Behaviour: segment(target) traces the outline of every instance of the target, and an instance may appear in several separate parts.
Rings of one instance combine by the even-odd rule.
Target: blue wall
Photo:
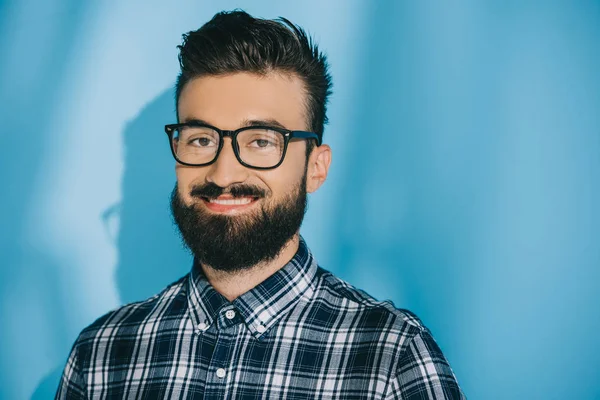
[[[178,69],[176,48],[184,32],[197,28],[219,10],[240,7],[262,17],[286,16],[309,30],[329,55],[335,86],[325,138],[335,151],[331,175],[324,188],[312,197],[303,234],[323,266],[379,298],[389,298],[418,314],[433,331],[468,396],[474,399],[600,399],[598,332],[600,328],[600,105],[600,2],[480,2],[336,1],[280,2],[276,1],[84,2],[74,0],[0,1],[0,266],[0,399],[42,399],[52,397],[70,347],[78,332],[100,315],[122,303],[145,298],[188,271],[189,259],[176,238],[168,210],[168,197],[174,182],[174,167],[161,126],[175,120],[172,88]]]

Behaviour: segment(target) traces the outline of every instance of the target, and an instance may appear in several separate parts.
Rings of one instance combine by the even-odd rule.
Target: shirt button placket
[[[208,372],[205,398],[216,399],[227,398],[227,391],[228,381],[227,377],[231,359],[231,352],[236,337],[237,325],[234,321],[237,315],[235,309],[229,309],[225,311],[221,310],[218,319],[216,326],[216,331],[217,335],[212,356],[208,368]]]

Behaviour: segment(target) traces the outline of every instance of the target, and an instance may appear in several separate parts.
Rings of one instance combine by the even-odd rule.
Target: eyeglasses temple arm
[[[317,143],[317,147],[321,145],[321,141],[319,136],[315,133],[314,132],[302,131],[292,131],[291,133],[291,137],[296,138],[310,139],[312,138],[316,139]]]

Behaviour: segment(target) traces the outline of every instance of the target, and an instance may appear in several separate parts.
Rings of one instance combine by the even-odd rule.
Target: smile
[[[210,204],[211,203],[223,205],[242,205],[251,203],[254,199],[255,198],[247,197],[243,197],[245,198],[227,199],[209,199]]]
[[[209,210],[216,213],[232,214],[236,214],[240,212],[245,212],[245,210],[249,209],[257,202],[258,198],[256,197],[240,197],[234,198],[228,195],[224,195],[217,198],[203,198],[204,203]]]

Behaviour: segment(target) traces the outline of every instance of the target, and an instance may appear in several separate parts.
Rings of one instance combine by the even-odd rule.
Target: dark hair
[[[229,12],[220,12],[198,30],[184,34],[179,56],[181,71],[176,84],[176,103],[178,103],[181,92],[188,81],[197,77],[211,75],[220,75],[238,72],[249,72],[263,75],[273,71],[280,71],[295,74],[304,81],[307,97],[306,107],[309,129],[318,134],[322,140],[324,126],[327,122],[326,108],[332,85],[326,57],[304,30],[284,18],[273,20],[255,18],[240,9]],[[314,145],[311,140],[306,153],[309,154]]]

